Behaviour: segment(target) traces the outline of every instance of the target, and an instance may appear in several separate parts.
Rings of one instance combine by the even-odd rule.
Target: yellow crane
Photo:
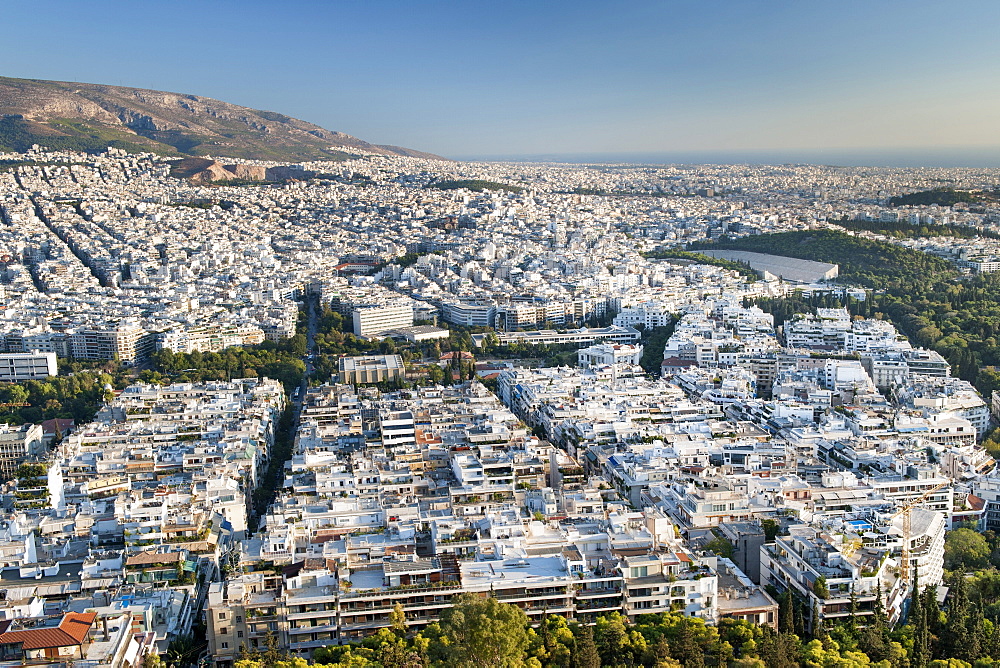
[[[910,585],[909,579],[910,559],[911,527],[911,511],[916,507],[921,505],[935,493],[951,484],[950,482],[943,482],[928,490],[920,496],[904,505],[900,510],[890,517],[890,523],[898,517],[902,516],[903,520],[903,539],[901,561],[900,576],[906,586]]]

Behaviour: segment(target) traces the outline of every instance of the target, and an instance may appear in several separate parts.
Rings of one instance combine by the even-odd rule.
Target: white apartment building
[[[10,353],[0,355],[0,381],[7,382],[17,382],[25,380],[46,378],[46,377],[58,375],[56,352],[34,352],[32,353]]]
[[[263,330],[255,325],[220,325],[195,328],[177,328],[158,334],[156,343],[157,349],[169,349],[177,353],[208,352],[217,352],[229,347],[258,344],[264,341],[265,337]]]
[[[590,346],[578,352],[578,365],[584,369],[609,365],[626,365],[631,366],[639,364],[643,351],[643,346],[636,344],[610,344],[604,343]]]
[[[672,302],[663,302],[649,301],[633,306],[624,308],[614,317],[613,325],[624,327],[634,327],[640,323],[647,329],[669,325],[672,321],[677,308]]]
[[[491,303],[480,303],[448,302],[441,305],[443,319],[447,322],[462,326],[481,326],[492,327],[495,323],[497,311],[496,306]]]
[[[0,478],[8,478],[12,477],[17,467],[28,458],[41,455],[43,451],[43,430],[41,425],[26,424],[16,427],[5,424],[0,424]]]
[[[401,304],[371,305],[354,308],[352,315],[354,335],[366,337],[379,334],[393,329],[412,326],[414,321],[414,313],[411,304]]]
[[[784,330],[785,342],[788,347],[801,348],[827,347],[838,348],[843,347],[846,334],[851,330],[851,323],[850,316],[846,309],[830,309],[818,308],[815,316],[807,315],[798,316],[784,324]]]

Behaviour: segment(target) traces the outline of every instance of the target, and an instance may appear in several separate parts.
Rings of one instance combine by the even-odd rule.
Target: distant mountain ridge
[[[163,155],[224,157],[294,162],[313,160],[344,160],[351,152],[362,151],[369,153],[440,159],[437,155],[389,145],[374,145],[363,140],[276,112],[257,110],[201,96],[119,86],[0,77],[0,150],[25,151],[34,143],[56,149],[95,151],[111,146],[130,151],[152,151]]]

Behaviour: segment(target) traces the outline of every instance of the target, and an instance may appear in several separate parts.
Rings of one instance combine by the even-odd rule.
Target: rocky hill
[[[431,154],[388,145],[374,145],[360,139],[275,112],[256,110],[200,96],[117,86],[0,77],[0,151],[23,151],[36,144],[58,149],[97,151],[113,146],[129,151],[151,151],[164,155],[187,156],[205,156],[283,161],[330,160],[345,159],[352,152],[437,158]]]

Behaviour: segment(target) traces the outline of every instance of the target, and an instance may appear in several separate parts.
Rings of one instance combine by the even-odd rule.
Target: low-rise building
[[[401,355],[374,355],[373,356],[341,357],[338,361],[338,382],[345,384],[366,384],[397,381],[404,377],[405,370]]]

